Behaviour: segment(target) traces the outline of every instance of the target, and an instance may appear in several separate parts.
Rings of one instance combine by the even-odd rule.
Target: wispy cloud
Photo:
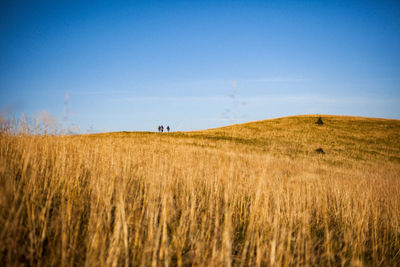
[[[240,97],[240,101],[248,103],[273,102],[283,102],[290,103],[295,102],[299,103],[304,102],[333,103],[341,103],[345,104],[358,103],[373,103],[377,104],[392,103],[400,103],[400,99],[396,98],[382,98],[364,97],[344,96],[342,97],[332,96],[314,95],[311,94],[307,95],[276,96],[263,95]],[[229,95],[217,95],[215,96],[149,96],[127,97],[113,98],[109,100],[115,102],[130,102],[153,101],[182,102],[200,102],[223,101],[231,101]]]
[[[292,83],[309,81],[310,80],[302,76],[272,76],[270,77],[261,77],[247,80],[247,81],[252,82],[256,82],[275,83]]]
[[[83,96],[102,95],[108,95],[119,94],[123,94],[130,93],[130,91],[126,90],[122,91],[122,90],[117,91],[111,90],[95,90],[85,91],[81,90],[83,91],[69,91],[67,92],[71,95],[69,96]]]
[[[338,103],[346,104],[357,103],[372,103],[376,104],[393,103],[400,103],[400,98],[378,98],[372,97],[342,96],[344,97],[336,96],[310,95],[303,95],[281,96],[267,96],[263,96],[249,97],[241,98],[248,102],[299,102],[297,103],[304,102],[331,103],[331,104]]]
[[[111,101],[116,102],[128,102],[149,101],[160,101],[181,102],[200,102],[217,101],[226,100],[229,98],[226,96],[221,95],[219,96],[180,96],[182,97],[174,96],[164,96],[166,97],[158,96],[148,96],[128,97],[112,98]]]

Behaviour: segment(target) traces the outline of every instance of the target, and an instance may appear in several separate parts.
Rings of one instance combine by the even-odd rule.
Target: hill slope
[[[295,116],[193,132],[159,133],[127,132],[74,136],[13,136],[0,133],[0,226],[0,265],[131,266],[189,265],[238,266],[311,265],[315,266],[346,265],[397,266],[400,262],[400,121],[354,117],[322,116],[324,125],[316,125],[317,116]],[[317,153],[317,148],[322,148],[325,154]]]
[[[265,151],[270,151],[276,154],[279,153],[291,156],[308,156],[313,154],[315,149],[321,147],[329,157],[350,158],[356,159],[387,160],[400,163],[400,120],[394,120],[354,117],[334,116],[322,116],[324,125],[316,125],[317,116],[295,116],[283,118],[254,122],[205,131],[212,136],[231,136],[240,142],[257,146]]]
[[[201,131],[168,133],[141,133],[129,132],[101,134],[101,136],[149,138],[159,137],[162,142],[174,142],[186,144],[215,147],[223,146],[241,150],[272,154],[276,156],[287,156],[293,158],[318,156],[315,150],[319,148],[323,149],[325,157],[334,162],[350,160],[365,161],[387,161],[400,164],[400,120],[344,116],[321,115],[324,125],[316,125],[319,115],[305,115],[303,116],[294,116],[246,123]]]

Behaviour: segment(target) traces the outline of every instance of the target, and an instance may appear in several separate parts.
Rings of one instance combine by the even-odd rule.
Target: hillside
[[[324,125],[316,125],[319,115],[302,115],[252,122],[213,129],[191,132],[160,133],[130,132],[111,133],[101,134],[95,136],[111,136],[121,138],[129,137],[143,139],[148,138],[153,139],[157,136],[161,142],[179,144],[190,144],[199,146],[218,147],[222,146],[237,150],[271,154],[278,157],[286,156],[292,158],[320,157],[314,150],[321,148],[325,151],[324,159],[332,163],[345,164],[347,160],[363,162],[385,162],[400,163],[400,120],[343,116],[321,115]]]
[[[174,266],[198,265],[202,266],[347,265],[358,266],[399,265],[400,258],[400,120],[393,120],[322,115],[323,125],[316,125],[317,115],[280,118],[194,132],[153,133],[149,132],[125,132],[72,136],[40,136],[0,134],[0,226],[0,265],[35,265]],[[320,147],[325,153],[318,153]]]

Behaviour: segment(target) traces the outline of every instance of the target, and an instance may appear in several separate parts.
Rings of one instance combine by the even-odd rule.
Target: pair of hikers
[[[162,125],[158,126],[158,130],[159,132],[163,132],[164,131],[164,127],[165,126]],[[168,132],[170,132],[170,128],[168,125],[166,128],[167,133]]]

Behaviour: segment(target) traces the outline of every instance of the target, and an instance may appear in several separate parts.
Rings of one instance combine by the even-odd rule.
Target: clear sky
[[[170,125],[173,130],[189,130],[211,128],[230,124],[297,114],[333,114],[393,118],[400,119],[400,1],[147,1],[0,1],[0,109],[18,115],[25,113],[34,118],[44,111],[56,117],[66,125],[78,125],[82,131],[156,130],[159,124]]]

